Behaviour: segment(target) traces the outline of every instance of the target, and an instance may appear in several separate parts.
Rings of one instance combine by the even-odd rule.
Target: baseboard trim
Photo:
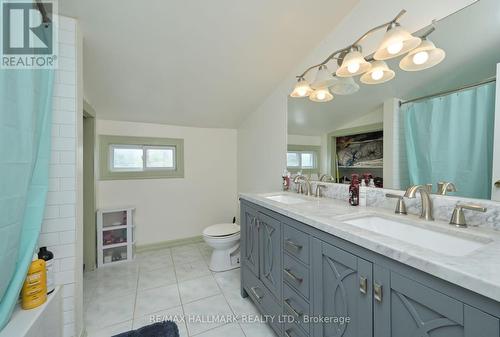
[[[142,245],[136,245],[136,252],[138,253],[157,250],[190,244],[203,242],[203,236],[195,236],[181,239],[165,241]]]

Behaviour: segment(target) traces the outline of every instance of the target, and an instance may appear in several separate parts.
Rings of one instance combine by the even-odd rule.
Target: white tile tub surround
[[[59,41],[59,52],[60,68],[55,71],[53,99],[52,138],[52,152],[50,165],[49,188],[45,213],[38,245],[45,246],[54,253],[55,284],[62,286],[63,336],[68,337],[76,336],[75,327],[75,288],[76,268],[75,264],[76,248],[76,212],[77,192],[76,188],[77,170],[76,166],[77,146],[77,75],[76,60],[77,28],[75,19],[59,17],[59,35],[65,37]]]
[[[454,208],[457,203],[477,204],[487,208],[487,212],[483,213],[470,211],[465,211],[468,225],[484,227],[500,230],[500,203],[493,201],[450,196],[444,196],[432,194],[431,198],[433,202],[433,215],[436,220],[449,221]],[[371,188],[367,187],[367,206],[376,207],[387,209],[395,209],[396,200],[385,197],[385,193],[390,193],[403,195],[405,191],[379,188]],[[328,198],[348,201],[349,195],[349,185],[345,184],[329,183],[319,183],[328,186],[322,190],[323,196]],[[416,199],[405,198],[408,213],[413,214],[420,214],[421,205],[419,193]],[[311,181],[312,191],[314,194],[316,186],[319,182]],[[295,186],[291,187],[295,190]]]

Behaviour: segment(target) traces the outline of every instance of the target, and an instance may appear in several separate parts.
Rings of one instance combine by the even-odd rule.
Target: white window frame
[[[317,151],[309,150],[300,151],[296,150],[288,150],[287,153],[297,153],[298,155],[299,165],[297,166],[288,166],[288,161],[287,164],[287,168],[295,170],[314,170],[318,169],[318,156],[316,152]],[[313,166],[311,167],[303,167],[302,164],[302,154],[311,154],[313,157]]]
[[[177,166],[176,161],[176,150],[175,146],[156,146],[146,145],[148,146],[144,146],[143,159],[143,166],[145,171],[148,170],[152,171],[159,170],[163,171],[168,170],[176,170]],[[149,150],[150,149],[157,149],[172,150],[173,152],[173,167],[147,167],[147,150]]]

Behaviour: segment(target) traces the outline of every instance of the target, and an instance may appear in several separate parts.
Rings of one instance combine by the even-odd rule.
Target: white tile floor
[[[211,252],[209,247],[204,243],[200,243],[138,254],[135,261],[108,267],[84,274],[84,301],[85,321],[88,337],[108,337],[149,324],[154,317],[191,317],[213,315],[258,315],[257,310],[249,298],[243,299],[240,295],[240,269],[219,273],[212,273],[208,268],[207,262]],[[271,329],[264,323],[244,323],[240,321],[227,323],[183,321],[181,319],[176,322],[179,328],[181,337],[195,336],[204,337],[228,336],[235,337],[276,337]]]

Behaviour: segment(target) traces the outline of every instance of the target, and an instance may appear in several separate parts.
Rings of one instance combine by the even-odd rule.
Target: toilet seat
[[[222,238],[232,237],[240,234],[240,226],[235,224],[229,223],[224,223],[222,224],[218,224],[212,225],[208,227],[203,231],[203,235],[207,237]]]

